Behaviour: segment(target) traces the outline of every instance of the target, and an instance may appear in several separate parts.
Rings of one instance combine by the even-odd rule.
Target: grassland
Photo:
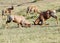
[[[60,12],[57,12],[56,16],[57,15],[59,19],[59,23],[57,26],[56,23],[55,19],[51,18],[45,22],[48,22],[50,24],[48,26],[44,26],[36,25],[37,26],[33,25],[31,27],[26,27],[28,28],[22,27],[17,28],[17,24],[12,22],[9,24],[9,28],[7,28],[9,29],[5,28],[5,23],[6,19],[2,19],[0,14],[0,43],[60,43]],[[26,10],[27,6],[31,5],[35,5],[38,6],[39,10],[42,11],[49,9],[55,9],[56,10],[60,8],[60,0],[42,0],[34,3],[30,3],[24,4],[18,7],[14,7],[15,9],[13,11],[14,14],[17,14],[25,16],[27,19],[28,17],[28,20],[33,24],[33,21],[38,17],[38,13],[37,16],[34,14],[32,14],[28,16],[26,16]],[[6,8],[2,6],[0,8],[1,9],[0,12],[1,15],[1,11],[3,8]],[[22,3],[22,1],[25,3],[23,0],[21,0],[20,3]],[[9,1],[7,0],[4,2]],[[25,0],[28,1],[29,3],[29,0]],[[15,0],[15,1],[16,1],[17,0]],[[32,0],[30,0],[30,1],[31,1]]]

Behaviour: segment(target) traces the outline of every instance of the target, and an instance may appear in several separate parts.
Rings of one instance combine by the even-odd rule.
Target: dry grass
[[[30,28],[28,27],[28,28],[25,28],[25,27],[19,27],[19,28],[17,28],[17,24],[16,24],[12,22],[9,24],[9,28],[7,29],[5,28],[5,21],[6,21],[6,19],[4,19],[3,20],[1,19],[1,15],[0,15],[0,43],[60,43],[60,12],[57,12],[57,16],[59,17],[59,24],[57,26],[55,20],[53,18],[50,18],[49,20],[46,21],[51,24],[47,26],[39,26],[39,25],[37,25],[35,26],[35,25],[33,25]],[[59,9],[60,8],[60,0],[55,0],[55,1],[53,0],[53,1],[46,1],[47,0],[40,1],[35,3],[24,4],[18,7],[15,7],[15,9],[13,10],[14,14],[24,15],[25,17],[28,18],[28,19],[33,24],[33,22],[37,18],[38,15],[37,16],[35,14],[31,14],[32,15],[26,16],[26,8],[27,8],[27,6],[34,4],[34,5],[37,5],[39,7],[40,11],[47,10],[47,9]],[[5,7],[0,7],[0,9],[1,9],[0,12],[1,12],[2,9]],[[34,18],[31,18],[31,16]],[[33,16],[36,16],[36,17],[33,17]],[[25,2],[23,1],[23,2]],[[7,1],[7,0],[6,0]],[[22,3],[22,2],[21,3]],[[1,14],[1,13],[0,13]]]

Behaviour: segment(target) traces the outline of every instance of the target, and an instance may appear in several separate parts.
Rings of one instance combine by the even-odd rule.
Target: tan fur
[[[11,17],[13,22],[17,23],[19,27],[19,23],[21,26],[25,26],[30,27],[30,23],[31,24],[27,19],[26,21],[25,17],[16,15],[10,15],[10,17]]]
[[[3,16],[7,14],[11,14],[11,13],[14,8],[12,5],[10,9],[10,7],[8,8],[3,9],[2,12],[2,16]]]
[[[30,5],[32,6],[28,6],[27,9],[27,13],[34,12],[36,13],[39,12],[38,7],[34,5]]]

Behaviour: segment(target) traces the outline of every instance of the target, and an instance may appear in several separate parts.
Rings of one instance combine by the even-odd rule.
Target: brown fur
[[[12,5],[11,8],[7,8],[5,11],[5,13],[11,13],[11,10],[15,9],[14,8]]]
[[[2,16],[6,14],[11,14],[11,12],[14,8],[12,5],[11,8],[7,8],[3,10],[2,11]]]
[[[54,16],[54,12],[51,10],[46,10],[48,11],[41,12],[39,16],[35,21],[34,24],[38,25],[41,21],[41,25],[45,24],[45,21],[51,17],[55,18],[57,21],[57,25],[58,23],[57,16],[55,14]],[[52,14],[52,13],[53,13],[53,14]]]

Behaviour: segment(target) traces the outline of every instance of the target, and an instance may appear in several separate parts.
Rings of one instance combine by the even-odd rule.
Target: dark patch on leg
[[[12,21],[8,21],[7,19],[6,24],[11,22]]]
[[[13,19],[9,16],[7,19],[6,24],[11,22],[12,20]]]

